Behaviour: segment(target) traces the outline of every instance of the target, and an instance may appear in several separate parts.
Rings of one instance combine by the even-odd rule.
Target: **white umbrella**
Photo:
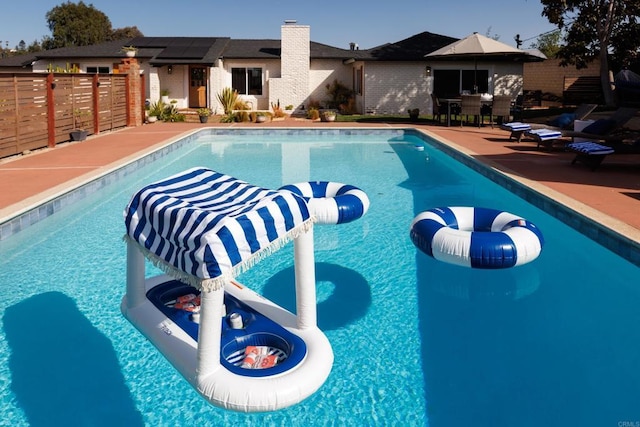
[[[454,60],[458,60],[473,59],[475,71],[477,72],[477,63],[478,59],[486,59],[506,61],[539,61],[547,59],[490,38],[476,33],[474,33],[466,37],[425,55],[425,58],[431,59]],[[474,86],[477,86],[474,72]]]

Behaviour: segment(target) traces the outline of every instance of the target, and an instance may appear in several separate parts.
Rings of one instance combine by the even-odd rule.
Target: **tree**
[[[36,40],[34,40],[26,49],[27,52],[31,53],[35,52],[39,52],[43,50],[43,48],[41,44]]]
[[[561,47],[560,43],[561,39],[561,31],[555,30],[541,35],[537,38],[537,42],[531,44],[530,48],[535,48],[539,50],[548,58],[556,58]]]
[[[640,0],[541,0],[543,7],[543,15],[560,29],[565,31],[565,45],[558,51],[558,57],[562,59],[561,65],[573,64],[578,68],[583,68],[587,66],[588,62],[597,57],[600,59],[600,76],[606,104],[613,105],[613,96],[609,74],[609,53],[613,54],[619,62],[624,62],[629,58],[632,52],[636,52],[640,44],[640,25],[638,21],[640,14]]]
[[[113,30],[111,37],[111,40],[118,40],[137,37],[142,37],[143,33],[135,26],[131,27],[125,27]]]
[[[92,5],[86,5],[82,0],[78,3],[67,2],[53,8],[46,15],[48,26],[52,33],[52,37],[43,39],[43,46],[48,49],[72,46],[82,46],[91,45],[104,42],[110,40],[111,36],[113,32],[111,22],[107,16]]]

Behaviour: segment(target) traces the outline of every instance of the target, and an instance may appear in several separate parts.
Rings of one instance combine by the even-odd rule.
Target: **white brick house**
[[[253,40],[205,37],[143,37],[91,46],[57,49],[0,60],[0,71],[15,72],[22,67],[34,72],[44,72],[73,63],[82,72],[113,73],[124,56],[121,46],[132,45],[138,48],[137,58],[146,77],[146,97],[152,102],[159,99],[164,90],[179,108],[209,107],[221,113],[217,96],[224,87],[234,87],[255,110],[269,110],[272,103],[280,102],[281,108],[292,104],[299,113],[312,101],[327,102],[326,85],[337,80],[354,91],[357,112],[371,114],[405,114],[408,108],[419,108],[424,114],[431,111],[431,92],[437,91],[438,77],[458,92],[465,88],[465,75],[475,68],[473,62],[459,62],[428,60],[423,56],[456,40],[450,37],[424,32],[401,41],[359,51],[353,43],[350,49],[337,48],[310,41],[310,27],[287,20],[281,27],[281,40]],[[482,88],[487,92],[511,94],[515,98],[522,90],[522,62],[484,62],[479,65],[483,78]]]

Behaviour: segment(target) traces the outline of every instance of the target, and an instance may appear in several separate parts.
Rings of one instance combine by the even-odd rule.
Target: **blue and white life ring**
[[[415,246],[428,255],[438,260],[462,266],[485,269],[507,268],[528,263],[538,257],[544,244],[544,240],[541,231],[531,222],[513,214],[493,209],[468,207],[439,207],[422,212],[415,217],[411,225],[410,236]]]
[[[280,190],[287,190],[302,197],[306,200],[311,214],[315,216],[318,224],[342,224],[350,222],[360,218],[367,212],[370,203],[368,197],[365,192],[355,186],[335,182],[325,181],[317,181],[292,184],[281,187]]]

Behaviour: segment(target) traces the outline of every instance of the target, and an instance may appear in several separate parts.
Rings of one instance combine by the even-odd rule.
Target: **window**
[[[458,96],[463,91],[468,91],[471,93],[488,93],[488,70],[433,70],[434,80],[434,92],[436,96],[445,98]],[[477,86],[477,91],[474,91],[474,79]]]
[[[107,65],[107,67],[99,66],[101,67],[93,66],[87,66],[86,68],[86,72],[89,73],[93,73],[108,74],[110,73],[110,69]]]
[[[362,66],[358,67],[360,68],[354,69],[354,79],[353,83],[354,91],[357,95],[362,95],[363,83],[363,68]]]
[[[462,70],[462,90],[467,90],[471,93],[488,93],[488,70]],[[477,91],[474,91],[474,79],[477,86]]]
[[[231,68],[232,82],[232,88],[238,91],[238,94],[243,95],[262,95],[263,91],[262,84],[262,68]]]
[[[436,69],[433,70],[434,80],[434,92],[438,98],[451,98],[459,96],[460,92],[460,70],[448,70]]]

